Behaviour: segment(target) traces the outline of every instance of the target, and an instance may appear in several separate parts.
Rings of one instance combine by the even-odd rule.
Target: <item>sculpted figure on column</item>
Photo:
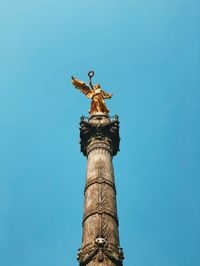
[[[88,75],[90,80],[89,83],[90,87],[85,83],[84,82],[79,80],[72,76],[72,84],[83,93],[87,96],[85,97],[92,99],[91,103],[91,107],[89,111],[90,114],[98,113],[99,112],[107,114],[109,113],[109,110],[108,110],[104,101],[104,99],[109,99],[113,96],[111,95],[113,94],[107,93],[101,88],[100,84],[95,84],[93,87],[92,82],[92,78],[94,75],[94,71],[89,71]]]

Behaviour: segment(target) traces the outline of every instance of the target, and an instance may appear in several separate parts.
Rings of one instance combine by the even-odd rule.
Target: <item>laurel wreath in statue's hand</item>
[[[91,79],[94,75],[94,71],[90,71],[89,70],[88,75],[90,78]]]

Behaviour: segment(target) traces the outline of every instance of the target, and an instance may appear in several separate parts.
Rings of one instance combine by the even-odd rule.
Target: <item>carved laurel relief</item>
[[[97,198],[95,202],[98,212],[98,221],[96,229],[96,238],[102,238],[106,239],[107,231],[107,227],[108,227],[106,215],[104,214],[106,207],[106,195],[107,187],[106,183],[100,182],[98,184],[98,193]],[[98,180],[103,180],[105,176],[105,165],[103,161],[101,160],[97,162],[96,161],[95,169],[96,167],[97,179]]]

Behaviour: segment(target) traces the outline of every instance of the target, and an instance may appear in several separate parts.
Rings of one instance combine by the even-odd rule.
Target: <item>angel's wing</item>
[[[72,78],[72,84],[83,93],[85,94],[87,98],[92,98],[93,94],[93,92],[85,82],[84,84],[84,82],[77,79],[73,77]]]
[[[113,95],[109,93],[107,93],[103,90],[101,90],[103,98],[105,99],[109,99],[112,98]]]

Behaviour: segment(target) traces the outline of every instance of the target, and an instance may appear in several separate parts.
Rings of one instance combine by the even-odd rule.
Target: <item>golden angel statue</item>
[[[89,71],[88,75],[90,80],[89,83],[90,87],[85,83],[84,82],[79,80],[72,76],[72,84],[83,93],[87,96],[85,97],[92,99],[91,103],[91,107],[89,111],[90,114],[93,114],[98,112],[105,113],[109,113],[109,111],[106,106],[104,100],[105,99],[110,99],[112,96],[112,94],[107,93],[101,88],[99,84],[97,84],[93,86],[91,80],[94,75],[94,71]]]

